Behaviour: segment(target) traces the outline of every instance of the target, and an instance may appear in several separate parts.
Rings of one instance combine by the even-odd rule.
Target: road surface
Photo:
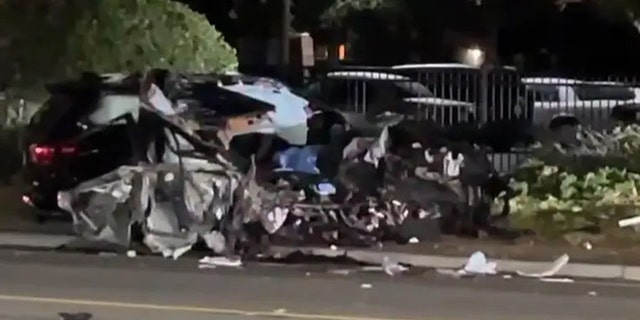
[[[174,261],[153,257],[128,258],[123,256],[0,251],[0,319],[15,320],[59,319],[58,313],[89,313],[96,319],[141,320],[200,320],[310,319],[319,320],[381,320],[404,319],[439,320],[518,320],[541,319],[568,320],[637,319],[640,312],[640,285],[629,283],[580,281],[572,284],[544,283],[532,280],[491,278],[453,279],[433,272],[417,271],[405,276],[391,277],[382,273],[357,271],[358,267],[321,265],[249,265],[242,269],[217,268],[199,270],[195,259],[187,258]],[[352,269],[346,275],[342,268]]]

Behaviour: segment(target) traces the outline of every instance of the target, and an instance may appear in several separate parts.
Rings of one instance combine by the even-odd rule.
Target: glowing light
[[[485,55],[484,51],[480,48],[476,46],[469,48],[464,51],[463,58],[464,63],[474,66],[478,67],[482,65],[483,64],[485,59]]]

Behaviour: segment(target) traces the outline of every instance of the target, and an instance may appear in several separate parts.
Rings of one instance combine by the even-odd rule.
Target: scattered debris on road
[[[539,280],[543,282],[554,283],[574,283],[575,281],[574,279],[568,278],[554,278],[549,277],[545,278],[540,278]]]
[[[460,271],[461,273],[471,275],[493,275],[497,274],[497,266],[496,262],[490,262],[482,251],[477,251],[472,254],[467,261],[464,266]]]
[[[400,274],[409,270],[409,268],[402,265],[397,262],[390,259],[389,257],[385,256],[382,263],[382,268],[387,275],[391,276],[395,276]]]
[[[352,271],[345,269],[336,269],[332,270],[328,270],[330,271],[328,273],[336,275],[346,276],[352,273],[350,272]]]
[[[101,81],[73,83],[80,90],[94,90],[108,95],[123,86],[140,94],[129,99],[140,104],[139,108],[121,116],[123,128],[127,130],[135,159],[98,177],[58,193],[58,206],[71,214],[75,231],[86,239],[113,243],[127,247],[133,242],[142,242],[154,253],[177,259],[201,241],[216,254],[228,258],[254,258],[275,239],[285,239],[292,243],[323,242],[336,252],[339,246],[378,246],[383,241],[391,240],[401,244],[438,241],[442,233],[478,237],[483,232],[500,239],[513,239],[519,232],[492,225],[490,205],[496,198],[508,202],[508,184],[497,173],[483,150],[466,142],[447,141],[431,124],[406,119],[404,115],[387,112],[373,116],[347,112],[324,107],[307,112],[308,102],[275,82],[247,76],[230,84],[217,75],[168,74],[168,83],[153,83],[153,76],[121,83]],[[382,268],[393,275],[405,270],[393,264]],[[472,269],[472,272],[488,273],[490,269]]]
[[[618,226],[621,227],[626,227],[635,226],[640,224],[640,216],[637,216],[633,217],[622,219],[618,221]]]
[[[470,256],[462,268],[458,269],[436,269],[437,273],[458,278],[479,275],[496,275],[500,273],[496,262],[489,261],[483,252],[477,251]],[[550,267],[550,268],[538,273],[534,273],[519,271],[515,272],[517,276],[528,278],[534,278],[546,282],[556,282],[569,283],[575,280],[568,278],[559,278],[555,277],[560,270],[568,264],[569,260],[569,256],[565,254],[555,260]],[[510,274],[502,274],[502,279],[512,279],[514,275]]]
[[[543,271],[538,273],[534,273],[518,271],[517,273],[519,276],[531,278],[538,278],[538,279],[554,277],[559,271],[569,263],[569,257],[567,254],[563,254],[563,255],[557,258],[552,264],[549,269]]]
[[[215,257],[205,257],[199,260],[199,266],[210,266],[215,267],[219,266],[226,267],[242,267],[243,263],[240,259],[233,259],[226,257],[222,257],[219,256]]]

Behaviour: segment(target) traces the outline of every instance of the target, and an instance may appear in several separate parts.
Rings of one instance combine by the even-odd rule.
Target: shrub
[[[83,71],[109,72],[142,71],[146,68],[153,67],[191,71],[221,71],[235,68],[237,64],[235,50],[228,45],[218,31],[210,25],[204,16],[193,11],[184,5],[170,0],[112,0],[90,1],[81,0],[39,1],[5,0],[0,3],[0,33],[0,38],[8,37],[10,41],[6,52],[15,76],[11,79],[13,88],[21,89],[23,95],[42,95],[41,83],[77,75]]]
[[[640,151],[640,126],[619,127],[610,133],[598,133],[582,129],[578,134],[576,144],[570,147],[552,146],[538,148],[530,160],[516,171],[511,181],[511,185],[517,192],[517,196],[511,200],[511,210],[515,220],[520,224],[534,229],[543,235],[553,237],[576,231],[621,231],[615,226],[619,219],[640,213],[640,196],[638,192],[640,185],[640,166],[637,161]]]

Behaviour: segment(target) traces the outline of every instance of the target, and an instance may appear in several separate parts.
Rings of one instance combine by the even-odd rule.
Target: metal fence
[[[453,127],[464,124],[477,126],[493,132],[492,141],[485,143],[496,150],[496,166],[501,171],[509,171],[527,155],[523,147],[537,141],[553,138],[556,133],[569,126],[580,125],[599,130],[610,129],[620,121],[631,122],[636,121],[640,103],[640,84],[635,77],[574,77],[559,75],[523,75],[513,67],[479,68],[458,64],[419,64],[390,67],[345,67],[323,72],[312,79],[307,92],[311,97],[315,96],[327,104],[349,111],[374,114],[386,111],[400,112],[413,119],[430,121],[444,127]]]

